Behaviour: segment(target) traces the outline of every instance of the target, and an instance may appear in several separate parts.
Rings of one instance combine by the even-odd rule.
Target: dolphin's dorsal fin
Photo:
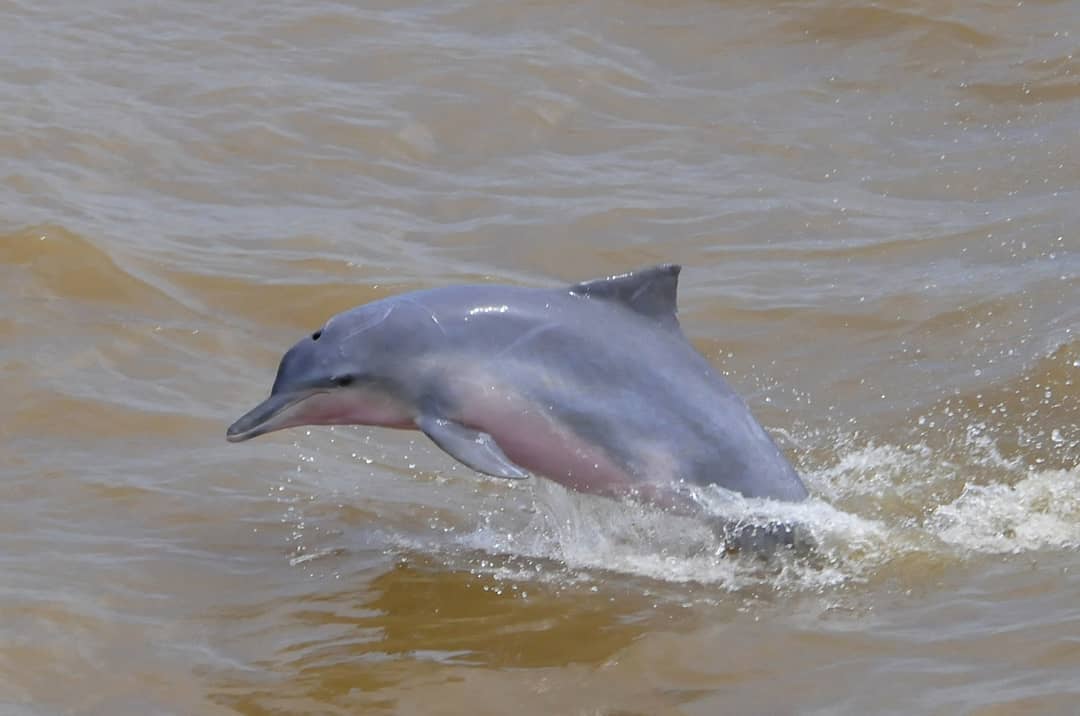
[[[581,282],[570,287],[570,293],[591,298],[615,301],[640,314],[652,318],[668,328],[678,330],[677,311],[677,284],[681,266],[674,264],[664,264],[606,278]]]

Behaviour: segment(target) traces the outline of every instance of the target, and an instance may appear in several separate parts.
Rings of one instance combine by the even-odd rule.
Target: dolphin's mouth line
[[[277,424],[286,413],[299,404],[315,396],[329,392],[325,390],[312,390],[299,393],[272,395],[235,421],[226,431],[226,439],[230,442],[242,442],[279,429]]]

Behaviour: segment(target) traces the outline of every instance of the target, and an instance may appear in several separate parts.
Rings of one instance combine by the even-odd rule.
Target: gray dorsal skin
[[[370,303],[332,317],[323,327],[294,345],[282,358],[270,396],[228,428],[227,439],[235,442],[296,425],[357,424],[421,430],[449,455],[478,472],[512,479],[537,474],[579,491],[612,496],[634,494],[676,508],[680,484],[717,485],[748,496],[793,501],[808,495],[797,474],[739,397],[683,336],[676,317],[677,265],[663,265],[555,290],[495,285],[454,286],[409,293]]]

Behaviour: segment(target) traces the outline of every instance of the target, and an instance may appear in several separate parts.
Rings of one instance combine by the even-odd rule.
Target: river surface
[[[1080,675],[1080,3],[1063,0],[522,1],[233,3],[0,0],[0,714],[36,714],[951,714],[1076,713]],[[236,446],[224,442],[225,426],[267,394],[281,352],[338,310],[402,291],[471,281],[550,287],[661,262],[683,263],[679,315],[690,339],[744,396],[805,478],[814,498],[796,510],[820,543],[816,554],[764,560],[725,555],[702,525],[635,506],[570,493],[544,480],[496,481],[457,466],[420,433],[358,428],[293,429]]]

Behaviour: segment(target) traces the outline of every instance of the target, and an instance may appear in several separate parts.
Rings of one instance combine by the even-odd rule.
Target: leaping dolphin
[[[418,291],[382,299],[338,314],[283,355],[269,397],[228,427],[227,440],[237,442],[293,426],[354,424],[420,430],[445,452],[477,472],[507,479],[539,475],[578,491],[610,496],[636,495],[671,506],[680,485],[717,485],[749,497],[798,502],[808,495],[803,482],[739,396],[687,340],[677,320],[676,294],[680,265],[662,265],[554,290],[494,285],[466,285]]]

